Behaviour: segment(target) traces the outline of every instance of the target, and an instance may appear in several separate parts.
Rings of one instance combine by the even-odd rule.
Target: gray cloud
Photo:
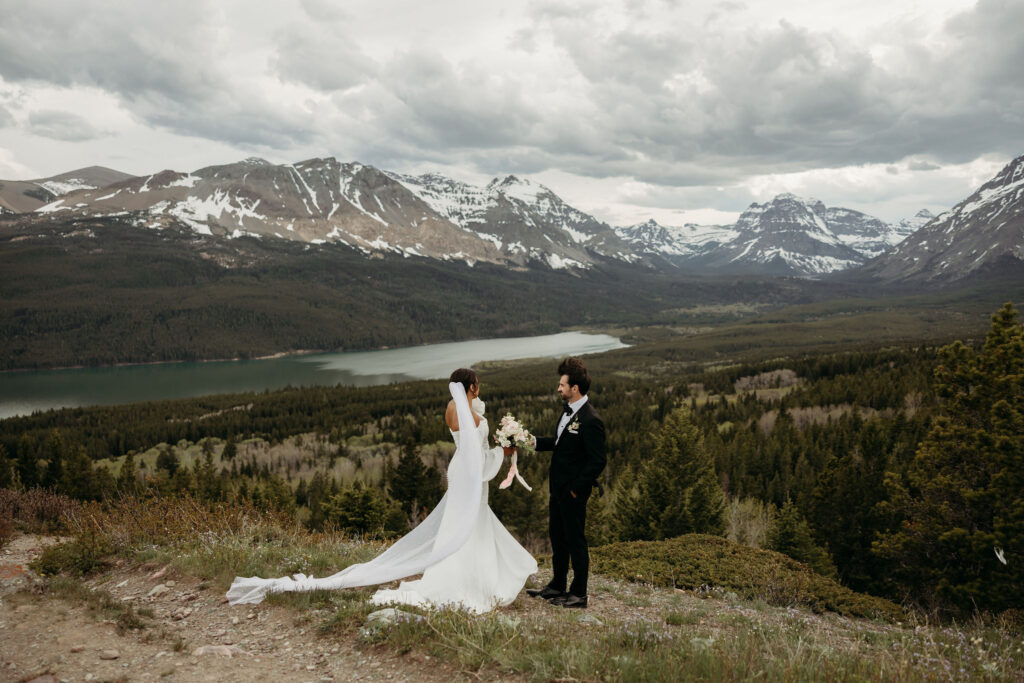
[[[44,137],[70,142],[80,142],[100,137],[105,134],[98,130],[88,121],[79,115],[69,112],[57,110],[42,110],[29,113],[27,129],[34,134]]]
[[[13,115],[9,112],[7,108],[0,104],[0,128],[8,127],[9,126],[13,126],[15,122]]]
[[[179,133],[242,145],[266,145],[285,148],[312,137],[301,115],[286,114],[279,103],[255,88],[246,89],[246,73],[227,73],[223,65],[233,50],[219,36],[218,5],[210,0],[187,0],[170,4],[138,3],[127,0],[91,0],[85,8],[76,3],[5,3],[0,31],[0,73],[7,82],[40,82],[59,86],[92,85],[118,96],[128,109],[144,121]]]
[[[302,83],[321,91],[343,90],[364,83],[376,74],[377,66],[334,20],[340,19],[339,15],[329,14],[331,8],[306,0],[303,5],[313,5],[313,9],[307,8],[315,22],[294,23],[281,31],[277,37],[276,54],[272,59],[272,65],[275,71],[283,80]]]
[[[362,28],[356,7],[323,0],[301,0],[280,7],[282,23],[262,22],[260,31],[248,32],[244,15],[263,11],[248,4],[193,0],[167,4],[112,0],[21,2],[0,0],[0,75],[6,84],[97,87],[111,94],[141,122],[173,132],[283,156],[295,153],[332,154],[398,169],[427,162],[488,173],[535,173],[552,169],[590,177],[627,177],[668,189],[641,200],[676,206],[692,201],[723,210],[739,210],[752,199],[745,190],[716,191],[703,185],[732,187],[753,176],[870,164],[893,165],[915,173],[992,154],[1014,156],[1024,153],[1024,43],[1019,40],[1024,4],[1013,0],[984,0],[946,22],[937,41],[916,39],[914,28],[893,24],[863,45],[839,32],[812,30],[784,21],[753,26],[743,23],[744,5],[730,1],[709,5],[707,16],[685,15],[669,2],[629,0],[616,8],[608,3],[544,2],[495,40],[495,55],[462,53],[425,40],[379,48]],[[89,134],[86,127],[36,120],[35,127],[63,140]],[[0,125],[12,118],[0,108]]]

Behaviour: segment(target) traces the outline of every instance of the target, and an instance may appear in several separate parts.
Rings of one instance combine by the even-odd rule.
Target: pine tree
[[[711,457],[706,450],[699,430],[691,419],[689,409],[682,405],[667,416],[655,438],[652,457],[642,465],[635,490],[625,487],[617,491],[616,514],[619,519],[615,526],[632,534],[634,539],[665,539],[688,533],[723,534],[725,526],[725,499]]]
[[[343,489],[324,503],[326,520],[347,531],[363,535],[382,536],[389,536],[404,529],[405,519],[400,507],[397,503],[389,501],[383,492],[377,488],[364,486],[357,480],[352,487]]]
[[[225,444],[221,454],[221,460],[231,462],[237,454],[237,448],[234,437],[230,437]]]
[[[117,480],[117,488],[120,493],[124,495],[134,495],[138,493],[139,485],[138,487],[137,469],[133,451],[129,451],[122,463],[120,471]]]
[[[386,477],[391,498],[398,502],[405,513],[417,522],[424,509],[428,511],[434,507],[440,499],[441,495],[439,475],[435,469],[426,467],[412,442],[408,442],[394,468],[389,468]]]
[[[78,500],[94,500],[102,498],[105,492],[101,488],[92,463],[87,454],[84,445],[74,448],[66,455],[57,489],[62,493]]]
[[[815,544],[810,528],[806,520],[791,500],[787,500],[768,534],[768,548],[784,554],[808,565],[817,573],[827,576],[835,576],[836,569],[826,551]]]
[[[63,479],[65,452],[65,445],[62,437],[59,431],[54,429],[51,433],[47,443],[46,453],[47,463],[41,483],[45,487],[58,487]]]
[[[418,496],[426,478],[426,467],[423,463],[412,442],[406,444],[396,465],[388,470],[385,477],[391,497],[399,503],[407,514],[412,514],[413,506],[418,504]]]
[[[15,471],[14,462],[8,456],[2,444],[0,444],[0,488],[13,488],[15,481]]]
[[[156,460],[156,470],[165,470],[172,479],[179,469],[180,464],[178,456],[172,447],[166,444],[161,447],[160,452]]]
[[[19,481],[22,488],[27,489],[34,487],[39,483],[39,474],[38,455],[35,446],[32,441],[27,435],[23,435],[19,440],[16,467]]]
[[[1007,304],[994,316],[991,329],[979,354],[958,341],[942,349],[935,375],[935,389],[942,402],[941,412],[920,444],[903,482],[896,476],[889,477],[892,512],[904,520],[897,531],[885,534],[876,545],[876,552],[899,562],[903,584],[926,602],[966,613],[979,609],[1024,608],[1024,501],[1020,493],[1024,488],[1024,331],[1011,304]]]

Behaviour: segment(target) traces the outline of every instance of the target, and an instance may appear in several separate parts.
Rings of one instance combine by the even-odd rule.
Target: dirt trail
[[[0,554],[0,681],[150,681],[450,681],[459,677],[458,671],[437,660],[415,652],[400,656],[381,648],[360,646],[354,637],[319,637],[312,624],[301,624],[294,610],[278,606],[229,606],[220,594],[206,588],[196,579],[159,568],[147,570],[122,566],[84,583],[105,591],[140,613],[147,628],[127,631],[80,601],[32,591],[40,583],[27,566],[53,539],[27,535],[15,538]]]

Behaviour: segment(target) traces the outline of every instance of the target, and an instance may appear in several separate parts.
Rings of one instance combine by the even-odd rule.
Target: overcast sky
[[[169,167],[182,172],[257,155],[279,164],[325,155],[407,173],[435,170],[472,183],[511,173],[541,181],[572,204],[615,225],[653,218],[667,224],[731,222],[748,204],[786,191],[896,221],[926,207],[938,212],[961,200],[1024,148],[1024,0],[817,0],[555,2],[292,0],[0,0],[0,178],[27,180],[94,164],[142,175]]]

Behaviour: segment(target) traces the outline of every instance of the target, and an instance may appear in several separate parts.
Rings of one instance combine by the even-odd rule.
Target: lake
[[[526,358],[551,358],[600,352],[628,346],[611,335],[566,332],[557,334],[532,337],[491,339],[372,351],[299,355],[269,359],[188,363],[174,363],[0,373],[0,419],[53,408],[119,404],[143,401],[192,397],[212,394],[252,392],[289,386],[333,385],[366,386],[413,380],[447,378],[453,369],[484,361],[507,360]]]

